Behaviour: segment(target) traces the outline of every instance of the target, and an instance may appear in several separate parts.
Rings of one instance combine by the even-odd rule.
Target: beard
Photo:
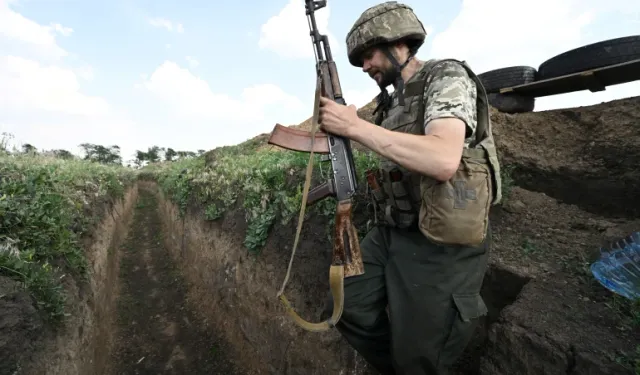
[[[371,76],[375,79],[375,75],[379,73],[381,74],[380,80],[376,81],[378,85],[381,89],[384,89],[390,85],[394,84],[396,80],[400,73],[393,67],[386,68],[388,69],[378,71]]]

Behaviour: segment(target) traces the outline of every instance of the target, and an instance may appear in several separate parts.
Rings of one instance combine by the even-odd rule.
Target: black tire
[[[487,96],[490,105],[498,110],[498,111],[506,113],[519,113],[532,112],[535,106],[535,97],[526,96],[517,94],[511,94],[489,93]]]
[[[506,67],[485,72],[478,75],[478,77],[481,81],[487,92],[495,92],[502,88],[515,86],[536,81],[537,76],[537,72],[535,68],[528,66],[512,66],[510,67]]]
[[[538,71],[539,79],[547,79],[578,72],[626,62],[631,60],[640,59],[640,35],[630,36],[606,40],[584,46],[564,52],[545,61],[540,65]]]

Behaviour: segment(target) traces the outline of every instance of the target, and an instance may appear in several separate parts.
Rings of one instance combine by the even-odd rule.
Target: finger
[[[324,108],[320,108],[318,112],[318,122],[321,122],[325,114],[325,110]]]
[[[328,121],[335,118],[336,116],[335,112],[329,109],[330,108],[323,107],[322,109],[321,107],[318,113],[319,114],[319,118],[321,118],[325,121]]]

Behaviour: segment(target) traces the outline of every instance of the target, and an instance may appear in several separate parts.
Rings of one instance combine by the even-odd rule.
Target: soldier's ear
[[[402,51],[406,50],[408,53],[408,50],[403,42],[397,41],[387,45],[388,48],[391,53],[398,61],[403,59],[405,52]]]

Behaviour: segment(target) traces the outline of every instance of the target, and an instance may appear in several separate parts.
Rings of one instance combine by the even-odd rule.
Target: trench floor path
[[[180,274],[162,240],[162,230],[156,198],[149,192],[141,188],[128,238],[121,249],[122,253],[120,273],[120,295],[117,308],[117,323],[113,351],[111,355],[109,375],[208,374],[240,374],[226,357],[224,347],[211,330],[205,330],[187,304],[185,297],[187,293]]]

